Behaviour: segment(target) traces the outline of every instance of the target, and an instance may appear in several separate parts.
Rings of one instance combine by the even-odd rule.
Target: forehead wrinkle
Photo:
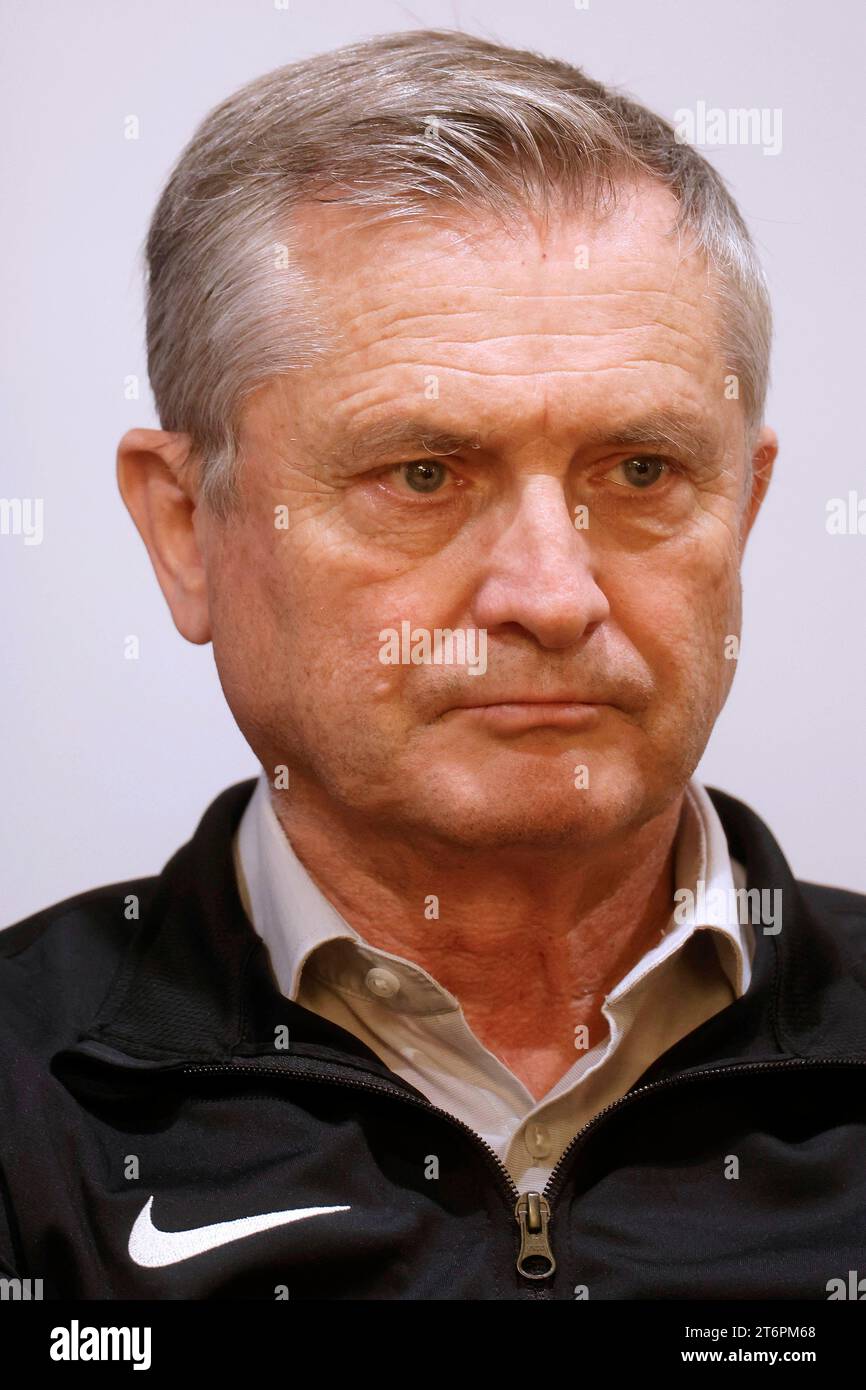
[[[540,377],[582,377],[597,378],[607,373],[627,371],[645,366],[656,367],[660,364],[656,359],[644,358],[635,358],[627,361],[599,367],[590,365],[584,366],[551,367],[544,364],[522,371],[495,371],[489,368],[475,368],[463,365],[456,366],[452,363],[428,363],[430,372],[453,373],[466,377],[478,377],[485,381],[533,381]],[[671,370],[684,374],[691,383],[694,379],[693,374],[677,363],[664,364]],[[371,394],[371,388],[359,389],[340,404],[349,404],[351,400],[360,395],[365,396]]]
[[[583,322],[567,325],[505,328],[504,332],[473,333],[468,324],[466,336],[443,336],[441,331],[405,333],[406,320],[392,331],[359,341],[344,340],[338,358],[330,363],[331,371],[337,375],[353,374],[362,377],[394,367],[423,365],[428,370],[474,372],[471,357],[474,351],[490,354],[498,349],[530,352],[547,347],[550,355],[561,356],[573,345],[602,346],[606,343],[619,351],[648,346],[655,355],[666,352],[686,353],[706,364],[720,356],[720,342],[712,324],[708,342],[706,325],[701,335],[697,335],[695,324],[687,321],[680,323],[656,316],[643,321],[599,325]],[[533,369],[553,372],[571,369],[543,360]],[[434,361],[432,355],[442,351],[454,352],[457,361]],[[518,376],[533,375],[519,371],[506,374]],[[492,369],[482,366],[479,370],[486,375]]]
[[[700,311],[700,303],[664,291],[626,290],[592,293],[576,290],[568,293],[544,295],[497,293],[493,316],[489,306],[450,307],[441,304],[424,310],[407,311],[405,307],[397,308],[384,323],[375,322],[395,307],[390,305],[356,313],[343,330],[343,342],[349,354],[365,351],[373,344],[398,339],[413,325],[427,321],[441,322],[463,319],[501,317],[497,310],[507,313],[511,301],[519,301],[522,311],[529,312],[533,302],[547,306],[557,303],[572,305],[578,310],[588,301],[613,300],[621,301],[632,297],[642,300],[657,300],[667,307],[674,300],[683,307],[683,320]],[[480,343],[524,337],[576,338],[583,337],[599,337],[609,334],[659,327],[681,336],[693,337],[688,324],[678,324],[657,313],[639,317],[637,321],[615,322],[590,329],[564,324],[553,328],[543,325],[536,328],[514,329],[478,338],[453,339],[455,343]],[[408,333],[407,341],[448,341],[435,334],[416,333]],[[351,343],[351,336],[356,329],[361,342]],[[365,321],[371,317],[374,323],[365,327]],[[376,335],[368,338],[367,329]]]
[[[474,351],[491,353],[498,348],[532,353],[537,370],[548,370],[546,356],[561,356],[573,346],[609,346],[611,351],[630,353],[643,346],[655,357],[667,351],[684,352],[707,367],[720,358],[720,345],[711,327],[699,335],[694,325],[680,325],[656,318],[645,322],[601,325],[583,322],[570,327],[517,327],[512,331],[468,334],[464,337],[445,337],[440,333],[385,334],[370,341],[346,344],[339,358],[330,363],[331,374],[366,376],[379,371],[404,366],[416,367],[421,364],[430,369],[473,371],[472,356]],[[455,361],[433,361],[433,355],[441,351],[451,351],[458,355]],[[536,354],[546,346],[550,351],[539,361]],[[519,371],[513,375],[528,375],[532,373]],[[551,364],[549,370],[564,370]]]
[[[481,437],[476,429],[445,428],[442,422],[417,421],[408,413],[382,419],[382,413],[390,401],[380,390],[359,386],[329,411],[333,430],[328,445],[329,452],[359,459],[368,451],[418,442],[420,435],[447,434],[451,442],[450,453],[461,447],[479,448]],[[543,378],[557,377],[570,381],[586,378],[593,382],[604,376],[658,364],[653,361],[639,358],[605,367],[546,369],[541,372]],[[496,372],[455,367],[451,364],[430,364],[432,370],[438,370],[446,374],[453,371],[470,378],[479,377],[483,383],[534,380],[539,373]],[[701,411],[684,407],[682,412],[692,424],[691,434],[698,438],[700,448],[710,440],[698,436],[708,434],[709,418]],[[575,430],[579,429],[579,416],[587,413],[577,398],[572,412]],[[677,374],[685,376],[689,388],[694,384],[691,373],[681,366],[670,364]],[[368,426],[362,423],[371,413],[380,417]],[[690,444],[690,434],[684,432],[683,443],[687,449]],[[660,421],[674,429],[677,421],[668,419]],[[491,407],[491,400],[477,402],[482,407]],[[469,400],[465,407],[471,411],[476,407]],[[680,412],[675,406],[670,414],[679,416]],[[610,442],[606,434],[602,442]],[[506,403],[513,408],[513,399]],[[615,416],[611,428],[616,428]],[[510,420],[514,410],[508,412]]]

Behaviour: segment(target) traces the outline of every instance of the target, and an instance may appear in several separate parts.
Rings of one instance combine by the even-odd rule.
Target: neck
[[[592,1048],[607,1031],[601,1008],[608,993],[659,938],[673,908],[675,841],[683,794],[662,813],[612,844],[476,851],[435,847],[355,823],[350,826],[314,801],[298,796],[296,784],[289,802],[272,793],[273,807],[294,851],[326,897],[368,944],[417,963],[456,997],[477,1039],[515,1071],[535,1094],[542,1095],[575,1059],[576,1038]]]

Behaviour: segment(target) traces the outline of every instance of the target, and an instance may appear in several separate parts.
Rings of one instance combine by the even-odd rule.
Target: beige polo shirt
[[[267,946],[278,985],[287,997],[354,1033],[396,1073],[478,1133],[504,1162],[520,1191],[542,1190],[557,1160],[578,1130],[603,1108],[622,1096],[654,1060],[681,1038],[748,989],[754,950],[754,926],[739,921],[733,893],[746,882],[742,866],[730,858],[724,830],[706,790],[694,778],[687,785],[675,848],[675,885],[692,889],[698,909],[702,901],[716,904],[706,921],[693,914],[683,923],[671,918],[660,939],[610,991],[602,1008],[609,1032],[590,1050],[576,1052],[573,1065],[540,1100],[474,1036],[457,999],[414,961],[370,946],[344,919],[318,888],[292,849],[271,805],[269,782],[263,771],[233,841],[240,895],[250,921]]]

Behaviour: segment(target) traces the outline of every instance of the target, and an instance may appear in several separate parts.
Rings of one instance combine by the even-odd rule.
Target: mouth
[[[520,732],[527,729],[543,727],[560,728],[572,730],[594,726],[611,706],[605,704],[565,700],[504,700],[495,702],[489,701],[473,705],[457,706],[445,712],[450,716],[456,715],[504,732]]]

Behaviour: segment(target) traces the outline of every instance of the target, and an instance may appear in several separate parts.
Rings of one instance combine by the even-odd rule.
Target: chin
[[[440,782],[434,793],[420,792],[411,819],[424,824],[427,834],[466,849],[528,848],[554,850],[567,845],[600,845],[639,825],[663,808],[669,798],[659,805],[641,779],[621,785],[616,777],[599,778],[594,787],[578,789],[547,777],[534,786],[528,778],[512,786],[450,788]]]

